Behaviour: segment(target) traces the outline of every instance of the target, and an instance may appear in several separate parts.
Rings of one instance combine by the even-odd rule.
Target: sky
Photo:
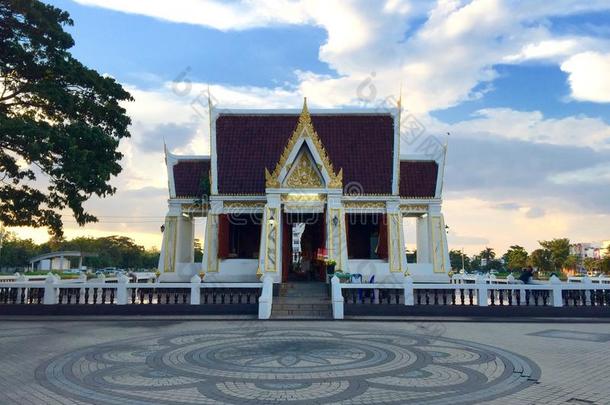
[[[163,140],[175,154],[209,154],[208,123],[201,97],[209,85],[217,106],[230,108],[299,108],[305,95],[311,108],[380,107],[401,97],[407,114],[425,129],[417,143],[402,139],[402,153],[416,153],[426,139],[449,140],[443,203],[450,247],[474,254],[489,245],[501,254],[513,243],[534,250],[539,241],[564,236],[575,242],[610,240],[610,2],[603,0],[520,1],[516,0],[387,0],[383,1],[317,0],[227,0],[54,0],[48,2],[70,13],[76,24],[68,29],[75,39],[74,56],[87,65],[120,81],[137,100],[125,105],[133,123],[130,138],[121,142],[123,172],[111,181],[119,191],[112,197],[90,200],[85,206],[101,220],[81,229],[66,215],[66,236],[126,234],[145,246],[159,246],[168,195],[163,153]],[[46,230],[19,228],[18,235],[42,241],[47,239]],[[407,225],[407,240],[412,240],[413,228]]]

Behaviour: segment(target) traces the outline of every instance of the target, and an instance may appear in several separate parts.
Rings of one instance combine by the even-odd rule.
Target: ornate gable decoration
[[[296,163],[292,165],[284,183],[287,186],[291,188],[324,188],[324,182],[314,163],[307,152],[303,150],[296,159]]]
[[[322,162],[322,165],[329,176],[328,188],[342,188],[343,178],[343,172],[341,168],[337,174],[320,139],[313,126],[305,97],[302,110],[297,125],[272,173],[266,168],[265,170],[266,188],[280,188],[280,176],[282,169],[286,166],[289,156],[297,143],[302,137],[308,137],[314,146]],[[310,174],[316,174],[312,181],[321,181],[314,167],[311,167]],[[303,160],[309,161],[304,154],[300,154],[300,159],[297,164],[303,163]],[[305,175],[304,168],[300,171],[301,175]],[[291,173],[291,177],[287,180],[291,181],[294,173]],[[322,187],[321,184],[315,187]]]

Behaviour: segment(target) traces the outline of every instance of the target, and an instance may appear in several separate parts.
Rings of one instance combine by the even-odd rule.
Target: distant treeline
[[[31,258],[40,254],[57,251],[78,251],[97,254],[97,257],[85,257],[82,264],[92,269],[108,267],[115,267],[125,269],[156,268],[158,264],[159,252],[157,248],[146,249],[130,238],[122,236],[112,236],[96,238],[81,237],[70,240],[53,240],[40,244],[36,244],[30,239],[21,239],[10,233],[6,233],[3,239],[0,252],[0,269],[10,269],[27,267]],[[73,258],[72,267],[77,267],[77,258]]]

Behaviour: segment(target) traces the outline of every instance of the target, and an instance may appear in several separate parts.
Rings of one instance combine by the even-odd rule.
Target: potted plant
[[[332,259],[327,259],[326,261],[325,259],[326,270],[327,274],[334,274],[335,272],[336,261]]]
[[[335,272],[335,274],[341,283],[345,283],[349,281],[351,277],[351,274],[349,273],[344,273],[341,269],[337,269]]]

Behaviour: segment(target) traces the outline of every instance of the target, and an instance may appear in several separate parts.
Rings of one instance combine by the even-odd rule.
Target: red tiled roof
[[[203,193],[203,179],[209,176],[210,170],[210,161],[207,159],[203,159],[199,160],[188,160],[178,161],[173,167],[173,172],[176,195],[176,197],[201,197]]]
[[[218,190],[220,194],[265,194],[264,168],[273,170],[297,124],[299,114],[244,115],[240,114],[221,114],[216,121],[216,144],[218,168]],[[392,116],[388,114],[344,114],[322,115],[311,114],[312,123],[322,142],[335,169],[343,168],[344,187],[353,182],[358,183],[359,191],[365,194],[391,194],[393,151],[393,137],[394,125]]]
[[[435,195],[438,170],[438,164],[434,161],[400,161],[400,172],[399,193],[401,197],[434,197]]]

